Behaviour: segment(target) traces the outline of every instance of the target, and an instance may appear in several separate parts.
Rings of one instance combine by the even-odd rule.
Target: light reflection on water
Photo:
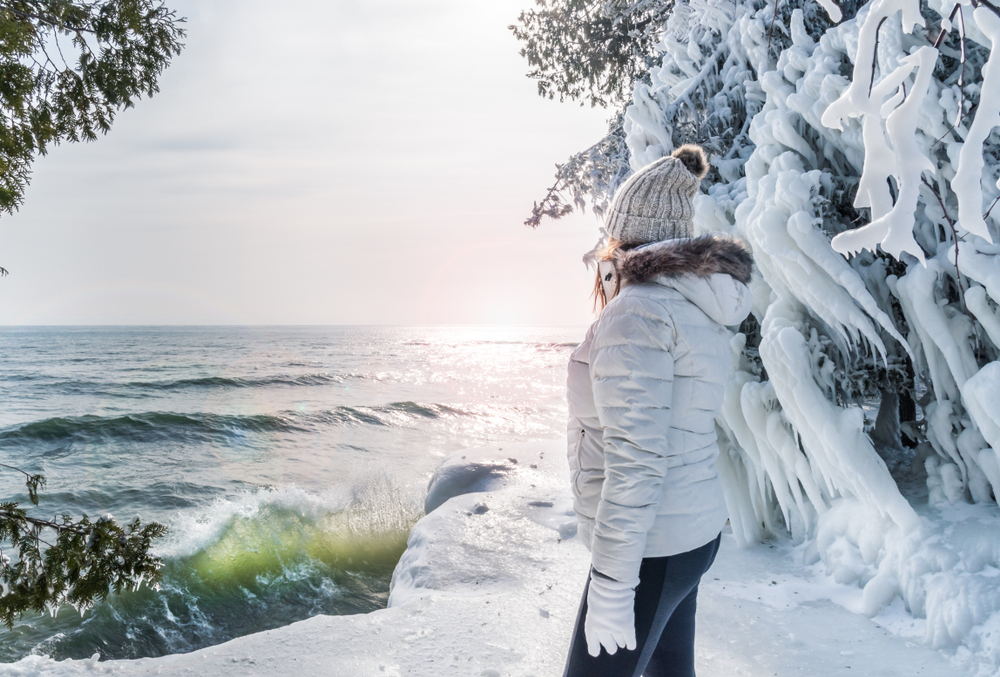
[[[62,657],[87,657],[96,649],[106,656],[133,657],[183,651],[320,613],[356,613],[384,605],[389,573],[422,501],[427,479],[442,455],[461,448],[563,435],[565,428],[565,366],[569,351],[585,331],[581,328],[210,327],[120,328],[12,328],[0,333],[0,381],[5,397],[0,414],[0,459],[46,475],[49,481],[41,510],[111,512],[123,519],[135,514],[167,523],[174,529],[163,549],[168,558],[166,592],[124,596],[80,619],[73,611],[56,619],[31,619],[0,639],[0,659],[11,660],[34,649]],[[0,476],[1,495],[24,501],[23,486],[15,476]],[[239,572],[219,579],[217,571]]]

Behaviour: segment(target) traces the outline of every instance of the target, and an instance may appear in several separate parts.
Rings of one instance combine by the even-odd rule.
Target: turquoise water
[[[32,653],[77,659],[99,652],[106,658],[135,658],[188,651],[316,615],[362,613],[385,607],[393,567],[405,547],[408,530],[420,515],[427,479],[444,454],[467,447],[557,436],[565,432],[564,365],[583,329],[486,328],[240,327],[10,328],[0,331],[0,461],[48,477],[37,515],[112,513],[121,522],[137,516],[167,524],[171,533],[155,547],[165,560],[161,589],[122,594],[82,615],[66,607],[54,616],[27,616],[11,631],[0,631],[0,661],[11,661]],[[0,496],[27,502],[23,482],[13,473],[0,473]]]

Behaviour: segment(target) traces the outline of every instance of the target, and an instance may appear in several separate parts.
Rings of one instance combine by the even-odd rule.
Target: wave
[[[259,489],[220,499],[206,507],[185,510],[166,522],[170,530],[165,540],[153,547],[164,560],[160,591],[144,588],[115,595],[86,613],[84,619],[74,612],[38,617],[17,626],[17,634],[0,647],[0,657],[10,662],[30,653],[44,653],[58,660],[89,657],[98,646],[104,658],[135,658],[185,653],[247,634],[278,627],[319,614],[337,615],[364,613],[385,607],[393,568],[405,549],[409,530],[422,513],[414,497],[410,497],[381,469],[360,474],[349,488],[317,494],[292,486]]]
[[[236,497],[218,500],[204,513],[186,512],[171,524],[170,539],[161,549],[165,558],[188,561],[203,581],[215,580],[250,585],[258,576],[280,574],[296,561],[308,561],[347,571],[391,571],[404,550],[410,529],[422,513],[415,500],[407,498],[396,482],[386,472],[374,471],[363,476],[346,492],[311,493],[297,487],[259,489]]]
[[[425,341],[413,340],[400,343],[405,346],[458,348],[471,347],[504,346],[525,346],[543,349],[561,349],[579,346],[579,341],[573,342],[560,342],[516,339],[471,339],[462,341]]]
[[[397,380],[399,375],[395,373],[339,373],[315,372],[302,374],[280,374],[257,377],[235,377],[213,376],[172,380],[115,382],[80,380],[61,380],[45,375],[15,374],[1,378],[6,381],[38,383],[46,388],[70,392],[91,392],[111,396],[133,397],[139,394],[192,389],[246,389],[284,387],[302,387],[335,385],[357,380],[380,382]]]
[[[74,417],[56,417],[30,423],[0,432],[0,441],[17,442],[116,439],[139,441],[156,441],[197,437],[229,436],[241,433],[288,432],[306,429],[289,416],[261,415],[240,416],[213,414],[182,414],[167,412],[148,412],[112,417],[89,415]]]
[[[470,341],[468,345],[481,346],[523,346],[531,348],[539,352],[563,352],[578,346],[580,342],[556,342],[534,341],[502,340],[481,340],[479,341]]]
[[[193,388],[257,388],[277,386],[312,386],[334,384],[338,384],[352,378],[365,378],[365,375],[346,374],[340,375],[321,372],[316,373],[297,375],[281,375],[253,378],[229,377],[208,377],[159,382],[131,382],[124,384],[125,387],[161,390],[169,390]]]
[[[54,417],[0,430],[0,442],[13,443],[122,440],[143,442],[221,440],[249,444],[253,442],[253,436],[272,433],[313,433],[326,426],[349,425],[364,425],[400,427],[415,419],[434,419],[446,416],[476,415],[471,412],[441,404],[422,404],[408,401],[375,406],[339,407],[321,412],[305,413],[289,411],[276,414],[236,415],[200,413],[146,412],[111,417],[91,415],[72,417]]]
[[[536,349],[542,351],[562,351],[568,348],[575,348],[579,346],[579,342],[551,342],[547,343],[539,343],[535,345]]]
[[[42,380],[48,377],[43,375],[28,373],[8,373],[2,377],[2,380],[16,382],[28,382]]]

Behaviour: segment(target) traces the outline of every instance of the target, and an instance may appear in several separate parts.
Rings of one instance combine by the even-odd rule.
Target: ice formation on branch
[[[989,41],[992,51],[990,59],[982,68],[982,89],[977,112],[960,151],[958,166],[952,185],[958,198],[958,210],[959,222],[966,231],[993,242],[981,210],[983,199],[981,185],[981,179],[984,167],[983,146],[993,129],[1000,124],[1000,60],[994,48],[1000,44],[1000,16],[983,7],[978,7],[973,14],[975,23]]]

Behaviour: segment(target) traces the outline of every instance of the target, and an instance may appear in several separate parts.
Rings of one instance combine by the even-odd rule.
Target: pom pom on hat
[[[706,176],[709,168],[709,164],[706,155],[701,147],[693,144],[685,144],[675,150],[671,153],[671,157],[678,159],[688,171],[700,180]]]

